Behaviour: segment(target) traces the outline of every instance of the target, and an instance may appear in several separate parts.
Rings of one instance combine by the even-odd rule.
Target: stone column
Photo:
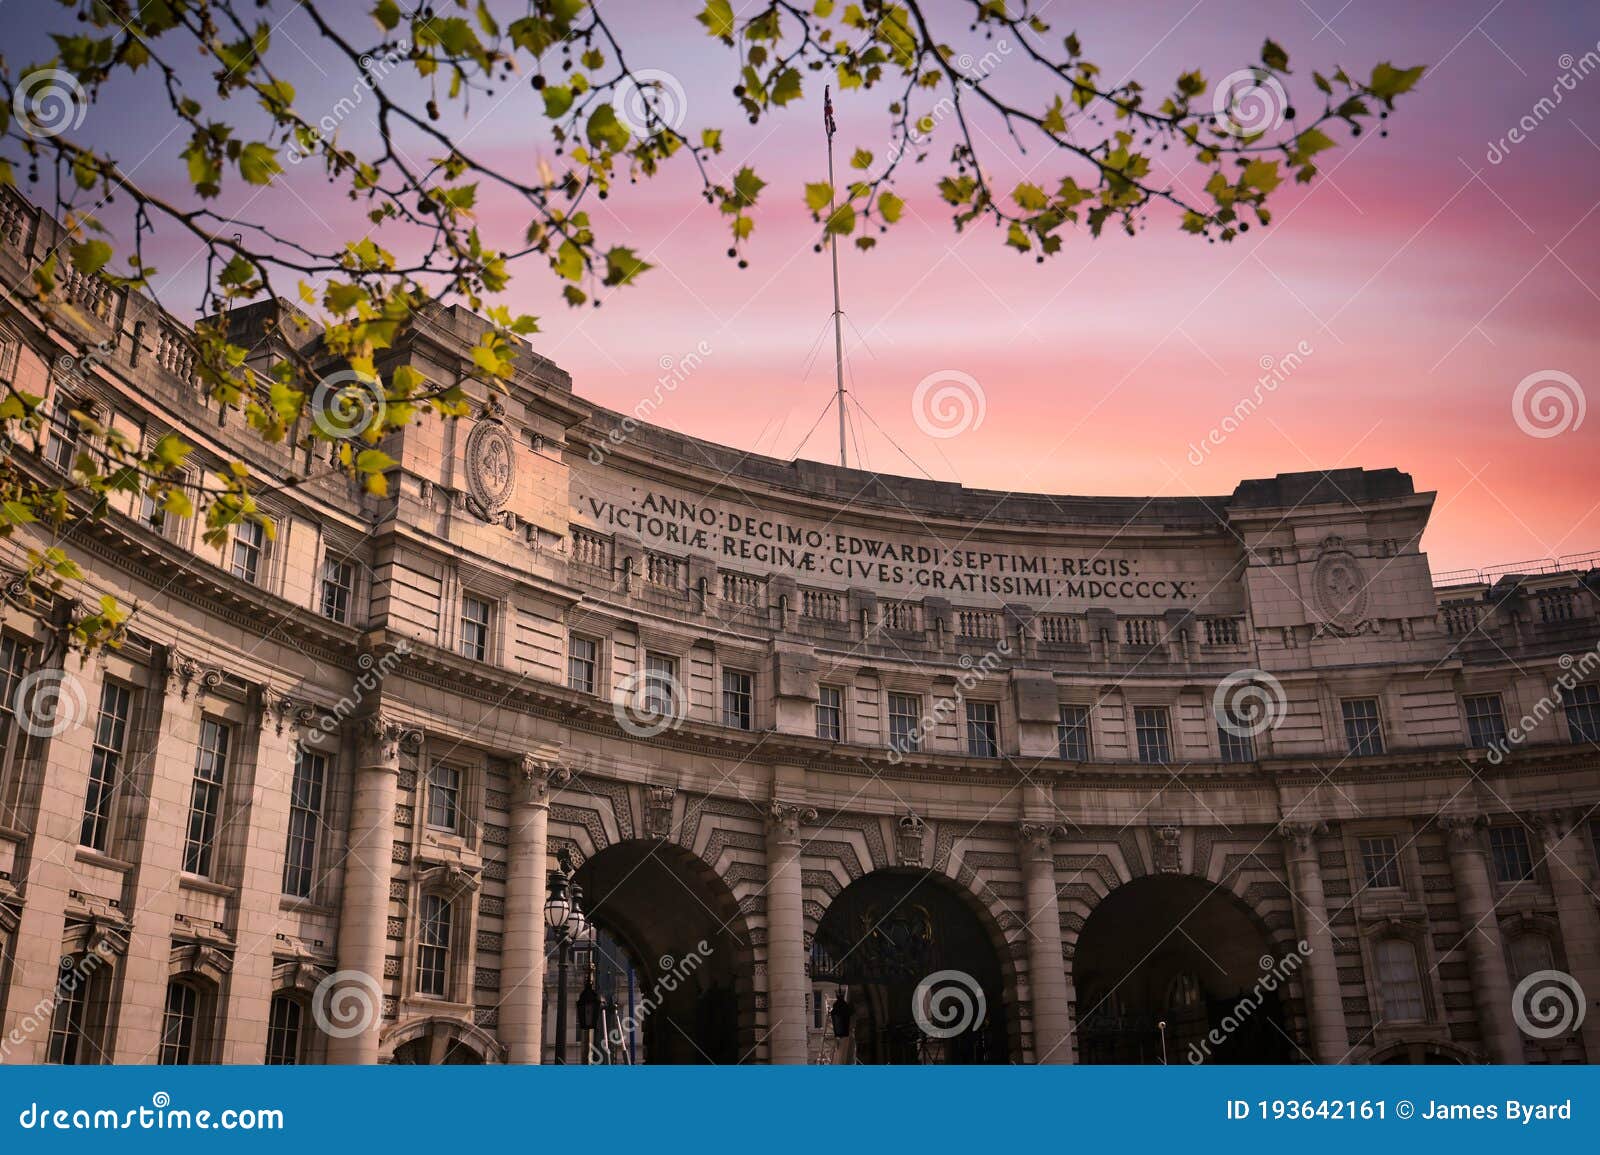
[[[1296,917],[1301,939],[1309,948],[1306,960],[1306,999],[1312,1034],[1313,1055],[1318,1064],[1335,1065],[1345,1061],[1350,1050],[1331,932],[1327,921],[1325,897],[1316,844],[1317,836],[1327,830],[1322,822],[1290,822],[1282,824]]]
[[[815,810],[773,800],[768,813],[766,846],[768,863],[767,926],[769,1044],[772,1064],[804,1065],[807,1061],[807,1024],[805,1014],[807,986],[800,856],[801,851],[800,824],[817,818]]]
[[[339,971],[348,972],[341,990],[333,991],[330,1003],[341,998],[364,1002],[354,1021],[342,1022],[339,1033],[356,1032],[328,1040],[329,1063],[372,1064],[378,1061],[385,959],[400,746],[405,730],[394,718],[375,713],[361,720],[359,753],[355,775],[342,896],[338,948]]]
[[[1589,889],[1587,869],[1582,860],[1580,848],[1583,826],[1571,811],[1557,810],[1534,815],[1533,821],[1545,849],[1545,864],[1556,903],[1567,970],[1589,1004],[1580,1030],[1587,1059],[1592,1063],[1600,1062],[1600,910]]]
[[[542,1020],[546,957],[546,931],[543,912],[547,889],[549,789],[564,779],[565,773],[549,759],[529,753],[513,771],[501,976],[500,1033],[510,1063],[535,1064],[541,1062],[543,1037]]]
[[[1511,989],[1486,856],[1479,833],[1484,821],[1476,816],[1443,816],[1436,821],[1446,834],[1463,938],[1484,1042],[1492,1062],[1500,1064],[1523,1063],[1523,1040],[1513,1019]]]
[[[1046,824],[1024,823],[1019,827],[1021,860],[1025,891],[1034,1056],[1038,1064],[1065,1064],[1075,1062],[1069,1007],[1070,1000],[1063,961],[1058,896],[1054,865],[1053,838],[1057,827]]]

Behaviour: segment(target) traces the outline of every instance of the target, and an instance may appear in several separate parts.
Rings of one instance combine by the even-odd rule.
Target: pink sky
[[[945,144],[901,184],[907,218],[869,255],[841,252],[851,388],[886,434],[861,421],[861,460],[878,471],[917,474],[890,437],[932,476],[983,488],[1087,494],[1223,494],[1244,478],[1333,466],[1399,467],[1439,497],[1425,545],[1435,571],[1600,550],[1600,414],[1548,439],[1529,436],[1513,421],[1512,392],[1530,373],[1562,371],[1593,399],[1600,389],[1600,72],[1581,79],[1501,165],[1489,164],[1485,150],[1528,112],[1600,39],[1600,10],[1548,0],[1519,4],[1196,0],[1093,6],[1058,0],[1045,11],[1059,34],[1073,29],[1113,81],[1130,72],[1158,93],[1183,69],[1201,66],[1212,79],[1254,61],[1267,34],[1289,49],[1301,105],[1316,103],[1304,82],[1313,67],[1427,64],[1431,71],[1386,127],[1334,152],[1314,186],[1279,190],[1275,224],[1223,247],[1178,234],[1172,213],[1156,209],[1137,239],[1070,234],[1063,254],[1041,266],[1004,249],[991,228],[958,237],[932,191]],[[730,97],[734,60],[692,20],[693,5],[613,0],[607,7],[631,41],[629,64],[671,72],[687,92],[687,128],[724,127],[726,172],[750,162],[768,182],[745,271],[726,259],[726,221],[700,200],[688,165],[589,206],[605,243],[631,244],[658,267],[597,309],[568,310],[537,266],[525,265],[508,299],[543,321],[534,346],[572,373],[579,395],[627,411],[653,389],[660,363],[705,343],[711,355],[655,414],[667,427],[778,457],[792,457],[833,390],[829,273],[800,197],[801,184],[825,176],[818,77],[808,76],[806,98],[755,129],[740,122]],[[454,127],[484,156],[525,171],[551,147],[536,135],[525,82]],[[927,436],[912,418],[916,383],[941,370],[970,374],[985,397],[983,424],[946,440]],[[1304,342],[1312,351],[1262,407],[1194,466],[1189,453],[1251,390],[1263,358],[1277,359]],[[839,151],[886,149],[885,95],[838,97]],[[311,232],[349,218],[314,174],[296,170],[274,203]],[[1048,157],[990,156],[1005,189],[1038,160],[1045,185],[1073,170]],[[490,196],[482,214],[492,240],[510,244],[522,219]],[[828,461],[838,452],[831,414],[803,454]],[[173,261],[166,268],[173,308],[194,275]],[[995,70],[996,83],[1026,83],[1028,67],[1008,57]],[[178,176],[175,137],[149,163]]]

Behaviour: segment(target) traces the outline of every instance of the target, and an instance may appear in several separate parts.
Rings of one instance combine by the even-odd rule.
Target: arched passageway
[[[850,1042],[837,1048],[838,1061],[878,1064],[955,1063],[1007,1063],[1012,1057],[1000,932],[974,899],[943,877],[916,871],[880,870],[856,879],[833,900],[818,926],[812,956],[812,979],[815,986],[839,989],[847,1002]]]
[[[582,887],[584,907],[598,930],[592,948],[574,952],[568,983],[568,1062],[599,1061],[624,1063],[731,1064],[747,1060],[756,1046],[752,953],[746,923],[727,884],[698,857],[678,845],[638,838],[601,849],[578,868],[574,880]],[[599,1050],[579,1045],[575,1001],[591,975],[603,1007],[602,1028],[595,1032]],[[553,956],[547,972],[546,1036],[554,1043],[557,961]]]
[[[1193,876],[1165,875],[1137,879],[1112,891],[1095,907],[1079,935],[1072,965],[1079,1017],[1077,1032],[1080,1063],[1278,1063],[1294,1061],[1294,1049],[1285,1028],[1284,1002],[1290,978],[1298,968],[1298,955],[1277,961],[1268,932],[1242,902],[1221,887]]]

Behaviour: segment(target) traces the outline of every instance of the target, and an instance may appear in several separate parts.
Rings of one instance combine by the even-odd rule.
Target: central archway
[[[1293,1060],[1293,1047],[1285,1028],[1285,989],[1298,955],[1278,962],[1268,931],[1236,896],[1208,881],[1193,876],[1165,875],[1136,879],[1110,892],[1092,911],[1077,939],[1072,966],[1080,1017],[1077,1033],[1080,1063],[1285,1063]]]
[[[1010,1037],[999,929],[971,896],[942,876],[910,870],[884,869],[857,878],[834,898],[817,926],[812,956],[812,983],[837,988],[848,1006],[850,1043],[840,1051],[851,1061],[864,1064],[1003,1063],[1010,1061]]]
[[[603,1061],[660,1064],[732,1064],[742,1062],[756,1047],[753,958],[747,925],[729,886],[697,856],[680,846],[659,840],[634,839],[607,846],[582,863],[575,875],[587,913],[597,928],[591,970],[606,1013],[602,1035]],[[569,985],[569,1001],[576,998],[590,972],[591,959],[581,955]],[[546,1021],[553,1021],[553,994]]]

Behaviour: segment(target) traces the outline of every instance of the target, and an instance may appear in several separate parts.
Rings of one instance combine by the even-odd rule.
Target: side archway
[[[602,1061],[662,1064],[737,1064],[752,1055],[757,1043],[754,958],[747,921],[727,883],[695,853],[665,840],[629,839],[602,848],[580,864],[574,879],[582,887],[584,908],[598,930],[593,960],[580,957],[568,996],[574,999],[591,971],[604,1009]],[[555,1020],[554,988],[547,997],[547,1032]],[[555,967],[550,966],[546,984],[553,982]]]
[[[1020,1033],[1015,1014],[1016,973],[1005,936],[994,917],[970,891],[943,875],[919,870],[886,867],[858,877],[833,898],[817,924],[812,952],[812,983],[819,993],[830,990],[844,1004],[849,1040],[832,1044],[831,1060],[866,1064],[1005,1063],[1020,1059]]]
[[[1190,875],[1167,874],[1139,877],[1112,890],[1093,909],[1078,936],[1072,964],[1078,1011],[1077,1036],[1080,1063],[1288,1063],[1298,1058],[1288,1030],[1290,993],[1303,960],[1296,952],[1281,956],[1267,927],[1241,899],[1218,884]]]

